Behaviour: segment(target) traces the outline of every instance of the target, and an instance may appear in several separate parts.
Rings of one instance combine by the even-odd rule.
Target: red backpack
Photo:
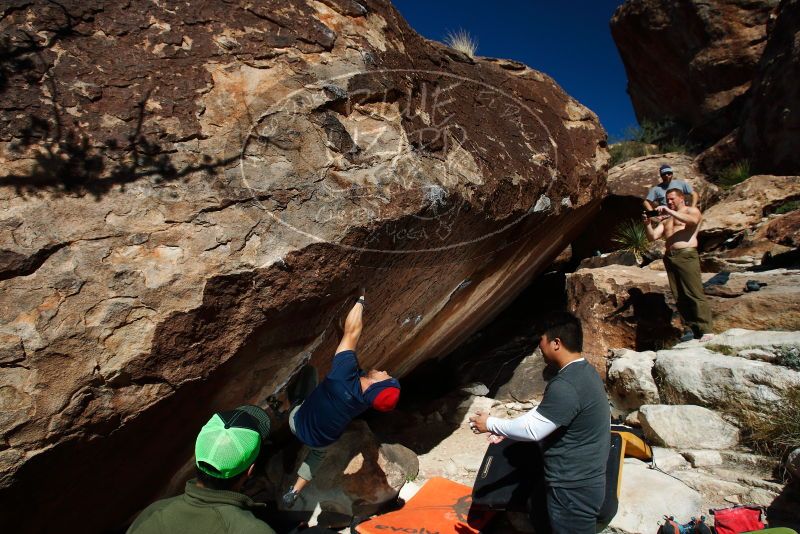
[[[736,534],[764,529],[765,526],[761,519],[763,510],[759,507],[745,505],[728,508],[709,510],[715,519],[715,528],[718,534]]]

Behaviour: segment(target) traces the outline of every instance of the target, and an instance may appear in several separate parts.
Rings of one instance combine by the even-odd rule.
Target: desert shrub
[[[643,119],[637,127],[631,127],[626,130],[625,137],[630,140],[649,145],[656,145],[659,153],[675,152],[687,154],[694,154],[698,152],[698,146],[691,140],[689,130],[677,121],[670,119],[655,121]]]
[[[651,146],[637,141],[622,141],[609,146],[610,159],[609,166],[613,167],[631,159],[647,155],[652,151],[648,150]]]
[[[800,351],[795,347],[791,347],[779,353],[776,363],[790,368],[796,370],[800,371]]]
[[[784,214],[800,209],[800,200],[791,200],[784,203],[777,207],[772,213],[779,214]]]
[[[478,44],[477,39],[473,38],[466,30],[460,29],[454,32],[449,30],[443,42],[448,46],[465,54],[474,59]]]
[[[731,401],[725,411],[737,421],[742,431],[742,442],[761,453],[777,457],[782,457],[788,452],[800,446],[800,387],[795,387],[783,393],[780,401],[765,403],[760,406],[752,406],[741,401],[737,395],[731,395]]]
[[[724,189],[728,189],[742,182],[751,176],[750,164],[748,160],[741,160],[721,170],[717,175],[712,178],[712,181]]]
[[[632,252],[636,257],[637,261],[641,261],[641,257],[649,248],[650,242],[647,236],[644,223],[631,219],[620,224],[616,227],[612,236],[612,241],[620,245],[622,249]]]

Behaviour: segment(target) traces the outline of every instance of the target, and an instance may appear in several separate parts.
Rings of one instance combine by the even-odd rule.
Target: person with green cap
[[[216,533],[275,534],[274,530],[266,523],[256,518],[251,510],[267,505],[256,503],[239,491],[248,477],[252,475],[256,461],[270,432],[270,420],[265,411],[256,406],[246,405],[230,411],[215,413],[198,434],[195,444],[195,462],[197,478],[187,481],[183,495],[157,501],[143,510],[128,530],[128,534],[173,533],[199,534]]]

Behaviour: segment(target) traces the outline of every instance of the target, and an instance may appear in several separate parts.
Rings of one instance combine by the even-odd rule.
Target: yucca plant
[[[477,39],[473,38],[465,29],[460,29],[454,32],[450,30],[446,36],[444,42],[447,46],[459,51],[474,59],[478,44]]]
[[[611,239],[614,242],[621,245],[622,249],[633,253],[638,263],[641,263],[643,254],[649,249],[650,242],[647,236],[644,224],[634,219],[631,219],[618,225],[615,229]]]

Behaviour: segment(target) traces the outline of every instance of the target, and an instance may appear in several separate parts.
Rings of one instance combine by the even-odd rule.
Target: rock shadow
[[[672,325],[673,311],[667,302],[666,295],[659,292],[645,292],[638,287],[628,288],[628,296],[619,308],[607,316],[605,320],[623,321],[631,325],[635,331],[635,351],[661,350],[673,342],[678,337],[679,331]]]

